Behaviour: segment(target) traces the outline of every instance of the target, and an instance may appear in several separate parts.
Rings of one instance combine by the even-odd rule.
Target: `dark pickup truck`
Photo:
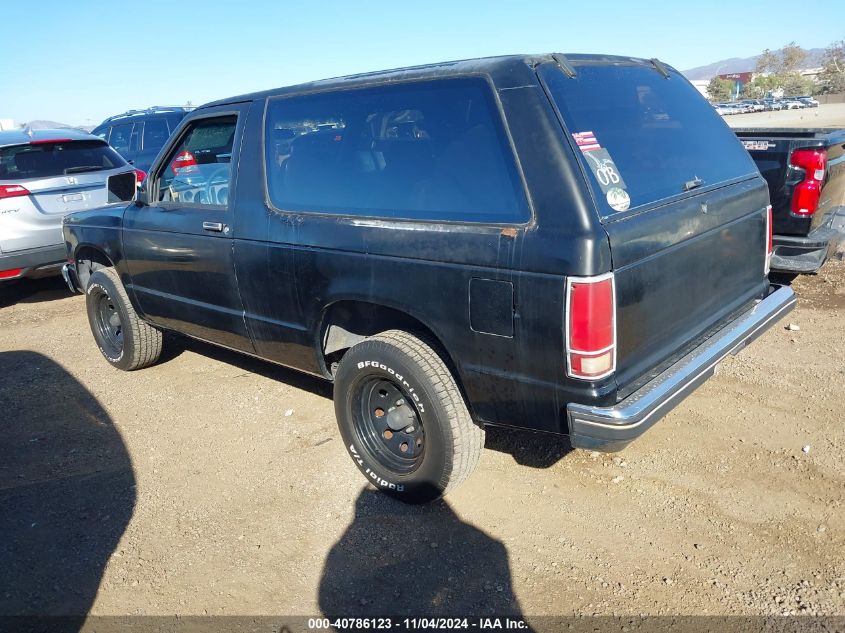
[[[819,270],[845,237],[845,129],[790,129],[742,128],[734,130],[751,155],[768,184],[773,212],[773,251],[771,266],[773,271],[793,273],[813,273]]]
[[[164,330],[172,330],[332,380],[337,419],[346,449],[365,477],[381,490],[411,503],[432,500],[467,478],[481,455],[486,424],[569,435],[574,446],[614,451],[636,438],[710,376],[721,359],[740,350],[794,307],[794,294],[767,281],[771,221],[768,188],[742,145],[690,83],[678,72],[656,60],[604,56],[544,55],[489,58],[351,76],[235,97],[205,105],[187,115],[157,158],[135,202],[66,216],[64,232],[70,262],[63,271],[70,286],[84,292],[92,333],[105,358],[115,367],[131,371],[157,362]]]

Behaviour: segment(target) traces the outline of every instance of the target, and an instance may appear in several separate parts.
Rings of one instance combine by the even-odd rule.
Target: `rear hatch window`
[[[549,64],[540,67],[540,73],[567,129],[587,174],[602,216],[608,216],[634,208],[658,204],[696,189],[707,188],[755,174],[756,167],[742,146],[714,109],[682,75],[667,67],[668,79],[654,66],[635,60],[600,60],[571,57],[567,59],[576,73],[571,79],[557,65]]]
[[[13,180],[36,179],[65,175],[115,169],[128,164],[108,144],[100,140],[68,140],[42,141],[37,140],[28,144],[0,147],[0,180]]]

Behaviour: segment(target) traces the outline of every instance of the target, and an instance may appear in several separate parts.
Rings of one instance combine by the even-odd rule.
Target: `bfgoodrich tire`
[[[358,468],[372,484],[387,494],[409,503],[425,503],[444,495],[465,480],[476,466],[484,444],[484,430],[473,422],[454,378],[443,360],[430,344],[404,331],[391,330],[367,339],[352,347],[343,357],[336,372],[334,390],[335,409],[340,431],[347,449]]]
[[[131,304],[117,272],[112,268],[103,268],[91,274],[86,290],[86,306],[89,323],[96,342],[105,359],[114,367],[127,371],[138,369],[154,364],[159,358],[162,347],[162,333],[140,319]]]

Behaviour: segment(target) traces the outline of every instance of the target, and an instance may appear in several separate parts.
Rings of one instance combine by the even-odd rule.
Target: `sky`
[[[602,53],[658,58],[682,70],[733,57],[748,57],[793,41],[806,48],[824,47],[845,37],[845,3],[841,0],[725,0],[654,2],[643,0],[525,0],[521,2],[414,0],[366,1],[204,0],[141,0],[134,2],[87,0],[0,0],[0,118],[21,122],[44,119],[75,125],[95,125],[110,115],[154,105],[194,105],[247,92],[347,74],[433,62],[512,53]]]

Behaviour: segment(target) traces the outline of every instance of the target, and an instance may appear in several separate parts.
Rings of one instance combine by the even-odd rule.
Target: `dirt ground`
[[[564,440],[491,430],[478,470],[444,502],[417,509],[386,499],[367,487],[338,440],[329,386],[321,381],[197,342],[171,339],[161,364],[132,374],[115,371],[100,357],[89,330],[82,296],[70,296],[58,278],[0,288],[0,613],[207,614],[515,613],[527,616],[582,614],[845,614],[845,261],[831,261],[818,276],[799,277],[792,283],[801,301],[793,314],[736,357],[726,360],[718,374],[620,455],[570,450]]]
[[[772,128],[783,127],[795,128],[832,127],[840,128],[845,127],[845,103],[837,104],[822,104],[816,108],[797,109],[781,111],[758,112],[738,115],[731,115],[724,118],[730,127],[768,127]]]

